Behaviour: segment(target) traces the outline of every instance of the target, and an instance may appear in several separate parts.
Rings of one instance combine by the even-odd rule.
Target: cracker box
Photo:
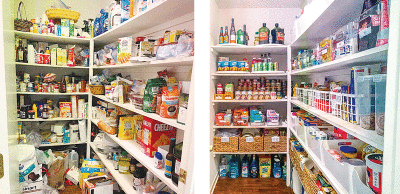
[[[72,116],[72,103],[70,102],[59,102],[60,118],[71,118]]]
[[[175,128],[171,126],[152,119],[147,117],[143,117],[143,126],[142,124],[143,132],[143,137],[141,145],[144,152],[147,156],[152,157],[154,156],[155,152],[157,152],[159,146],[165,145],[169,145],[170,143],[170,139],[176,137],[176,130]]]

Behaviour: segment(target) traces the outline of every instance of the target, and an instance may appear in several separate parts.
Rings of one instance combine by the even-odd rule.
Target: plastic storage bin
[[[357,78],[356,83],[358,90],[357,92],[356,90],[357,96],[357,101],[356,106],[358,107],[359,113],[359,118],[361,127],[368,130],[375,130],[375,85],[373,81],[373,75],[368,75],[366,76],[361,76]]]
[[[381,75],[376,75],[372,78],[375,84],[375,129],[378,135],[382,135],[384,134],[384,130],[385,110],[385,106],[386,86],[386,74],[379,74]]]

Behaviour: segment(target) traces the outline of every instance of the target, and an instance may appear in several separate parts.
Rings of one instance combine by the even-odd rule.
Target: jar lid
[[[340,147],[340,151],[341,151],[345,153],[357,153],[357,149],[353,147],[349,146],[342,146]]]
[[[158,160],[162,160],[162,154],[160,152],[156,152],[155,155],[155,156]]]

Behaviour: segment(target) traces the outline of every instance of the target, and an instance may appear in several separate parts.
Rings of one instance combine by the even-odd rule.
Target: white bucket
[[[379,194],[383,193],[382,192],[382,178],[383,164],[382,159],[383,161],[383,154],[378,154],[374,153],[366,156],[367,174],[367,185],[372,189],[374,193]]]

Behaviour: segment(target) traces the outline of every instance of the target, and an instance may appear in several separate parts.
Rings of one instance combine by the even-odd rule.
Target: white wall
[[[71,10],[78,11],[81,15],[77,25],[83,26],[83,20],[86,20],[90,18],[94,19],[100,12],[101,9],[104,8],[110,4],[111,0],[62,0],[66,5],[70,7]],[[58,4],[58,0],[23,0],[26,10],[26,13],[28,20],[38,17],[40,18],[44,12],[56,3]],[[15,0],[14,6],[15,14],[17,13],[20,0]],[[23,18],[24,18],[25,12],[22,11]]]

